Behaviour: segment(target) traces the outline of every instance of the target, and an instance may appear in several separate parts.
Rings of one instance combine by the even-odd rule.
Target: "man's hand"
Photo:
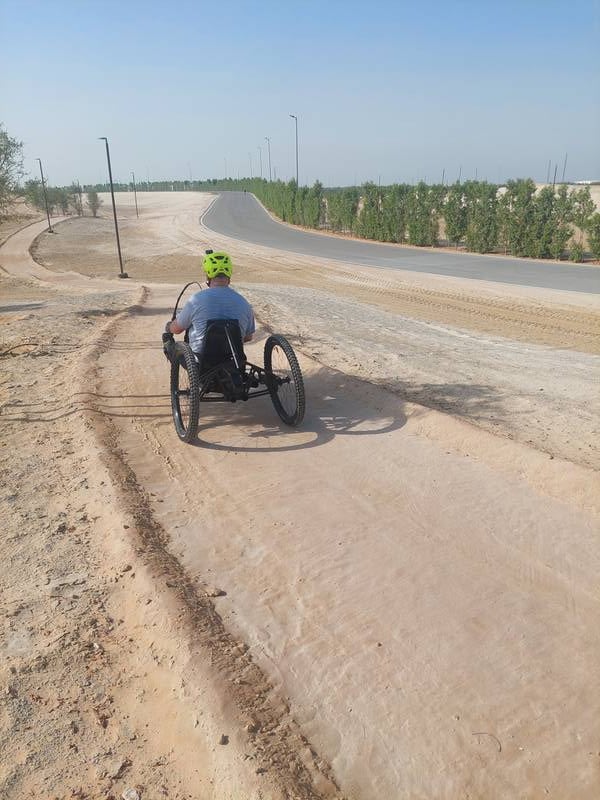
[[[165,356],[170,363],[171,360],[171,355],[174,348],[174,336],[169,332],[165,331],[162,335],[163,348],[163,352]]]
[[[170,330],[170,321],[168,321],[165,326],[165,329],[162,335],[163,348],[163,352],[167,360],[171,361],[170,353],[173,347],[174,341],[174,337]]]
[[[166,327],[167,331],[174,334],[179,334],[184,332],[185,328],[181,327],[176,319],[170,321]]]

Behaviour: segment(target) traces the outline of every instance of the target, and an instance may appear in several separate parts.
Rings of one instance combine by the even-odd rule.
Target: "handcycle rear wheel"
[[[285,337],[281,335],[275,334],[268,337],[265,343],[264,352],[264,368],[268,387],[274,407],[283,422],[288,425],[293,426],[299,425],[304,417],[305,409],[305,393],[302,375],[297,359],[292,347]]]
[[[188,443],[194,440],[197,434],[200,402],[200,385],[197,364],[191,349],[187,344],[178,342],[175,346],[171,363],[170,387],[173,418],[177,434],[181,440]]]

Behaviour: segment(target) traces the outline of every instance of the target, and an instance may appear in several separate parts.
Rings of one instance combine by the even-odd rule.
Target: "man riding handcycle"
[[[170,382],[172,412],[177,433],[184,442],[191,442],[196,438],[201,402],[235,402],[269,394],[277,412],[284,423],[295,427],[302,421],[305,409],[305,398],[302,374],[293,349],[284,336],[277,334],[268,336],[264,348],[264,368],[248,362],[243,345],[252,339],[256,327],[251,304],[230,286],[232,263],[227,253],[207,250],[203,260],[203,268],[207,277],[207,289],[196,292],[178,313],[178,304],[189,283],[180,293],[171,320],[166,324],[163,336],[163,350],[171,365]],[[186,333],[183,341],[175,341],[174,334]]]

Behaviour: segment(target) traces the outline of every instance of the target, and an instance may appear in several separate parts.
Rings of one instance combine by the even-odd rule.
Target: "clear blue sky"
[[[427,2],[331,0],[240,1],[136,0],[0,0],[0,118],[11,135],[23,141],[27,169],[33,173],[41,157],[51,184],[104,181],[106,177],[105,154],[98,136],[109,137],[115,180],[128,180],[132,169],[142,179],[222,177],[244,175],[259,171],[259,145],[262,149],[263,175],[268,173],[266,136],[271,137],[272,163],[279,178],[295,175],[294,123],[289,113],[299,116],[300,183],[350,184],[370,179],[384,183],[422,179],[432,182],[459,176],[497,180],[525,175],[544,181],[549,159],[561,177],[564,157],[568,151],[567,179],[600,178],[600,0],[431,0]]]

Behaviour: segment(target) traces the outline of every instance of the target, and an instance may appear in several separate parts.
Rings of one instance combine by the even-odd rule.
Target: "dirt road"
[[[173,766],[190,792],[201,786],[182,767],[182,756],[195,752],[182,721],[188,703],[203,710],[195,742],[215,783],[202,783],[205,796],[308,797],[597,797],[599,787],[600,702],[594,689],[600,679],[598,475],[590,467],[596,453],[593,383],[599,367],[588,325],[599,325],[593,298],[575,302],[565,295],[497,294],[485,289],[469,300],[465,283],[400,280],[386,291],[354,267],[309,266],[239,246],[240,278],[263,323],[248,355],[258,361],[267,326],[291,334],[300,351],[309,400],[305,423],[297,432],[282,428],[266,398],[241,406],[207,408],[195,446],[181,445],[170,420],[166,365],[157,343],[175,294],[175,285],[119,286],[121,313],[99,326],[88,302],[88,316],[95,328],[92,364],[73,387],[85,393],[90,441],[79,469],[114,486],[115,512],[127,519],[117,538],[146,584],[118,590],[137,620],[131,638],[142,642],[184,682],[174,691],[134,652],[141,683],[153,685],[157,712],[175,720],[167,737]],[[178,284],[206,235],[196,228],[202,205],[181,197],[156,199],[130,245],[139,255],[127,263],[162,278],[179,263]],[[109,239],[88,227],[87,270],[104,271],[111,256]],[[55,268],[75,267],[64,233],[42,257]],[[231,725],[229,750],[222,764],[209,746],[224,719]],[[389,306],[444,295],[449,303],[428,303],[420,320]],[[164,619],[155,635],[143,607],[154,586]],[[567,327],[582,332],[569,351],[555,346]],[[99,293],[115,283],[88,282],[99,312],[108,305]],[[118,701],[137,722],[139,710],[124,686]],[[519,328],[519,339],[506,340],[506,308]],[[116,546],[108,529],[104,554],[109,570]],[[83,284],[68,276],[62,283],[80,298]],[[19,425],[11,400],[2,412],[7,422]],[[179,620],[181,643],[173,643],[169,619]],[[469,318],[470,328],[449,324],[452,313]],[[147,749],[157,750],[157,735],[149,732]],[[16,254],[11,271],[26,271]],[[482,317],[467,312],[481,301]],[[157,265],[170,252],[168,267]]]

